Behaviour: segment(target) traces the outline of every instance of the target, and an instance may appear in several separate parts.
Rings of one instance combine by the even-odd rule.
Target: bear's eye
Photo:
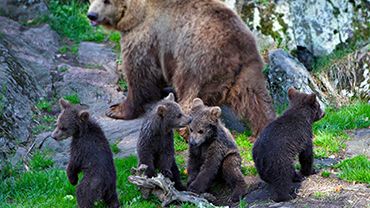
[[[68,129],[64,127],[61,127],[60,130],[62,131],[66,131]]]
[[[203,134],[204,133],[203,130],[199,130],[198,132],[199,134]]]
[[[182,114],[181,113],[177,115],[177,118],[181,118],[182,116]]]
[[[110,1],[108,0],[104,0],[104,4],[110,4]]]

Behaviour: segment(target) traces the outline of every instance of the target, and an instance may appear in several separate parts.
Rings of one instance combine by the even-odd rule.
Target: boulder
[[[0,15],[8,17],[14,20],[19,21],[26,22],[35,18],[38,18],[48,14],[48,9],[47,5],[44,0],[3,0],[1,1],[0,2]]]

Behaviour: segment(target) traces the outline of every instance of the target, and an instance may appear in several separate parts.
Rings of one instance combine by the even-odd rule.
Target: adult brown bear
[[[160,99],[162,88],[169,84],[174,88],[181,106],[188,112],[194,98],[199,97],[208,105],[215,106],[230,106],[239,117],[246,120],[250,123],[254,136],[258,135],[262,128],[275,117],[270,96],[266,88],[265,79],[262,73],[263,62],[258,52],[253,35],[238,16],[222,2],[217,0],[90,0],[91,4],[88,13],[88,17],[93,25],[103,25],[108,28],[117,30],[122,33],[122,40],[121,44],[124,69],[128,83],[128,96],[122,103],[111,106],[105,115],[118,119],[134,119],[144,112],[143,105]]]

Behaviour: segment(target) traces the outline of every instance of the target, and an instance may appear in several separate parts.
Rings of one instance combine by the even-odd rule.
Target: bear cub
[[[185,115],[181,109],[180,105],[175,102],[174,96],[171,92],[168,96],[158,103],[154,109],[148,115],[142,125],[137,146],[139,165],[144,164],[148,166],[145,173],[146,176],[151,177],[156,176],[156,168],[165,176],[171,179],[171,181],[175,182],[175,188],[179,190],[185,190],[185,188],[182,184],[180,178],[180,173],[175,161],[175,155],[173,133],[173,128],[183,128],[191,122],[191,117]]]
[[[69,180],[72,185],[78,184],[78,174],[82,171],[84,175],[76,189],[78,206],[82,208],[89,208],[94,206],[94,202],[98,200],[102,200],[110,207],[115,208],[119,207],[119,203],[116,190],[116,172],[113,161],[113,156],[108,142],[100,126],[92,119],[87,111],[80,105],[72,105],[61,98],[59,102],[62,110],[57,120],[57,126],[51,135],[55,140],[60,141],[72,136],[69,165],[67,167],[67,175]]]
[[[190,111],[190,115],[193,119],[189,126],[190,133],[189,152],[189,158],[187,167],[189,176],[188,181],[188,190],[199,194],[206,192],[217,178],[222,178],[233,191],[231,198],[233,202],[239,201],[240,197],[245,196],[247,186],[244,180],[241,170],[241,158],[235,142],[231,134],[220,121],[221,111],[220,107],[209,107],[205,106],[202,100],[198,98],[193,100],[192,107]]]
[[[313,169],[313,146],[312,141],[313,137],[312,128],[312,124],[322,118],[326,114],[321,110],[315,94],[306,94],[298,92],[293,88],[288,89],[289,107],[284,114],[271,123],[262,131],[260,136],[254,144],[252,152],[256,168],[262,180],[263,180],[271,186],[274,192],[273,200],[277,202],[291,200],[294,196],[293,182],[301,182],[304,176],[308,176],[315,173]],[[301,165],[300,173],[297,173],[294,168],[293,163],[297,154]]]

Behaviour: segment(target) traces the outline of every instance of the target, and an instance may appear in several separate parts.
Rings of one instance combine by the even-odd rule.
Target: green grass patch
[[[323,171],[321,174],[322,177],[327,178],[330,176],[330,172],[328,171]]]
[[[313,129],[315,136],[314,143],[315,147],[314,150],[316,158],[324,158],[334,154],[340,153],[345,147],[345,143],[349,138],[345,131],[348,130],[362,128],[367,128],[370,124],[370,105],[366,103],[362,102],[354,102],[356,103],[338,109],[330,108],[326,109],[326,116],[322,119],[313,125]]]
[[[47,100],[41,99],[43,100],[41,100],[36,103],[36,108],[40,110],[41,111],[51,112],[52,108],[52,102]]]
[[[253,145],[248,139],[249,136],[248,133],[242,133],[244,134],[240,134],[235,137],[235,140],[238,146],[240,153],[241,156],[243,160],[248,161],[253,161],[252,154],[252,149]]]
[[[338,47],[338,48],[328,55],[322,56],[316,59],[315,60],[313,66],[313,72],[315,73],[319,73],[327,69],[337,61],[343,58],[349,54],[355,51],[355,50],[353,47],[343,46]]]
[[[29,165],[30,165],[31,170],[39,171],[42,170],[52,167],[54,165],[54,161],[45,153],[39,152],[39,151],[35,153],[30,161]]]
[[[81,102],[81,101],[77,93],[75,92],[73,93],[62,97],[64,98],[64,99],[68,101],[72,104],[80,104]]]
[[[367,157],[363,155],[359,155],[349,159],[347,159],[334,166],[334,168],[336,168],[340,171],[338,175],[338,177],[344,180],[352,182],[354,181],[356,182],[360,182],[370,184],[370,161]]]
[[[120,151],[120,150],[117,144],[111,144],[110,147],[112,151],[114,154],[118,154]]]
[[[183,137],[176,131],[174,131],[174,145],[176,153],[178,151],[184,151],[188,149],[188,145]]]
[[[255,167],[253,166],[255,165],[252,165],[248,166],[242,166],[241,170],[242,170],[243,175],[251,176],[255,176],[257,175],[257,171]]]
[[[122,79],[121,78],[118,82],[118,84],[121,90],[123,91],[127,91],[128,87],[128,85],[126,81]]]

